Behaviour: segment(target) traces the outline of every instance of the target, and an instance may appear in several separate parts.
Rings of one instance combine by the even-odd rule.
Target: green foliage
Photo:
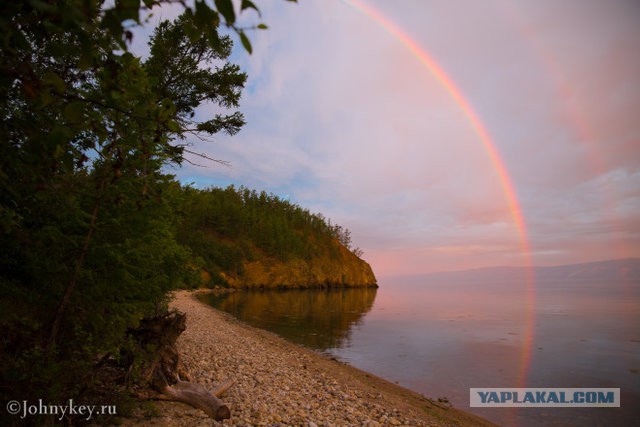
[[[281,261],[296,259],[308,260],[317,257],[337,258],[340,243],[350,249],[351,239],[349,230],[337,225],[333,225],[320,214],[313,214],[297,205],[273,195],[241,187],[237,189],[231,185],[225,189],[213,188],[201,191],[188,187],[184,189],[184,199],[180,202],[181,218],[177,239],[203,260],[205,268],[212,274],[229,273],[241,276],[244,263],[260,257],[271,257]]]
[[[165,21],[156,28],[151,48],[151,54],[144,67],[151,83],[151,91],[165,104],[167,109],[175,108],[174,123],[177,127],[172,130],[180,138],[184,138],[186,133],[199,132],[213,134],[223,131],[230,135],[237,133],[244,124],[243,116],[237,112],[226,115],[219,114],[206,122],[198,123],[193,120],[196,108],[203,103],[210,102],[225,108],[237,107],[246,78],[246,74],[242,73],[237,65],[225,63],[220,67],[216,66],[230,55],[232,44],[229,37],[219,37],[213,49],[209,46],[207,38],[192,39],[187,36],[185,27],[188,23],[187,18],[183,16],[173,23]]]
[[[164,164],[182,164],[188,151],[183,142],[186,135],[235,134],[245,122],[236,108],[247,76],[227,61],[232,45],[229,37],[218,34],[218,24],[223,24],[239,34],[246,29],[238,27],[231,1],[216,1],[214,8],[198,0],[177,20],[160,24],[151,41],[151,56],[145,61],[128,52],[133,26],[140,24],[142,9],[171,1],[138,0],[95,1],[75,0],[47,1],[36,0],[25,2],[2,2],[0,10],[0,248],[0,326],[6,332],[0,342],[0,378],[2,399],[42,399],[59,403],[90,384],[94,359],[121,346],[127,329],[136,325],[140,318],[164,309],[168,290],[200,281],[190,251],[175,239],[179,216],[175,209],[184,194],[173,178],[162,173]],[[198,123],[194,118],[196,108],[204,103],[216,105],[221,113]],[[257,8],[250,2],[244,2],[242,8]]]

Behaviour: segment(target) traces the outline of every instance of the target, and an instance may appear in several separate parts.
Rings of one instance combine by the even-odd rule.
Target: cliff
[[[307,260],[300,258],[284,261],[271,257],[266,257],[253,261],[245,261],[241,274],[228,273],[222,272],[221,276],[225,279],[228,285],[235,288],[299,288],[322,287],[357,287],[366,286],[377,287],[376,279],[370,265],[336,242],[337,255],[332,256],[320,255]]]
[[[193,256],[193,267],[202,271],[202,286],[224,286],[238,288],[287,288],[376,286],[376,279],[369,264],[360,258],[362,250],[352,246],[350,230],[333,223],[320,214],[314,214],[295,204],[271,194],[240,188],[229,187],[225,189],[213,188],[206,190],[184,189],[180,206],[181,216],[178,226],[177,236],[179,243],[188,248]]]

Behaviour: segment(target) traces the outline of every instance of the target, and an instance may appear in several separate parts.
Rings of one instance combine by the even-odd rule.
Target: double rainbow
[[[464,114],[479,140],[483,145],[494,169],[497,172],[508,207],[519,237],[521,251],[524,257],[528,272],[526,280],[525,321],[525,328],[516,383],[519,387],[525,386],[531,361],[531,351],[534,329],[535,288],[529,239],[522,209],[506,166],[500,155],[490,134],[469,102],[455,83],[429,53],[400,28],[376,9],[360,0],[342,0],[347,4],[366,16],[379,25],[406,48],[424,66],[446,91]]]

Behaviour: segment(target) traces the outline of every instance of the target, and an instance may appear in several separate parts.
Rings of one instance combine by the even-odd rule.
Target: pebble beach
[[[184,367],[191,376],[191,380],[212,389],[229,379],[235,383],[221,398],[231,409],[231,418],[223,421],[214,421],[201,411],[177,402],[154,401],[147,404],[143,413],[123,420],[123,425],[180,426],[309,426],[492,426],[492,423],[468,413],[458,410],[328,357],[288,342],[273,333],[251,327],[197,300],[197,291],[177,291],[170,306],[187,314],[187,329],[179,338],[177,344]]]

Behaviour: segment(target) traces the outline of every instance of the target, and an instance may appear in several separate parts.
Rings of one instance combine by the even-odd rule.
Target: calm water
[[[348,363],[433,398],[446,397],[458,408],[470,411],[503,425],[538,426],[607,426],[640,425],[640,283],[544,283],[536,285],[533,328],[528,328],[524,313],[530,299],[519,284],[445,283],[396,283],[383,283],[379,289],[313,290],[240,292],[215,298],[206,295],[207,302],[255,326],[273,331],[294,342],[334,356]],[[517,385],[524,348],[530,348],[526,387],[616,387],[621,389],[622,408],[469,408],[469,387],[511,387]]]

